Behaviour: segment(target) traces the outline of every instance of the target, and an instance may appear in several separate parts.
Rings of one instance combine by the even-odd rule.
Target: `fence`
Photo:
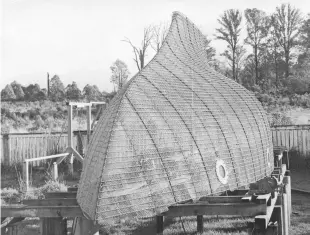
[[[9,134],[1,135],[1,160],[2,164],[9,165],[16,163],[20,163],[24,161],[24,159],[28,159],[60,153],[64,152],[67,146],[67,133],[54,132],[49,134],[43,133],[28,134],[30,133],[16,134]],[[310,158],[310,125],[292,125],[288,126],[281,126],[273,127],[272,130],[273,144],[276,146],[285,146],[290,150],[294,149],[304,157]],[[86,147],[86,132],[74,131],[73,145],[81,155],[82,153],[82,146]],[[37,161],[33,162],[34,167],[44,161]]]
[[[38,158],[36,157],[46,156],[59,153],[63,153],[65,151],[68,144],[68,138],[66,133],[55,132],[53,133],[33,133],[9,134],[1,135],[1,163],[6,165],[10,165],[23,162],[25,159]],[[82,153],[82,146],[86,147],[86,139],[87,137],[85,133],[74,132],[73,143],[78,152]],[[45,161],[34,161],[32,165],[37,166]]]
[[[299,155],[304,157],[306,158],[310,158],[310,125],[290,125],[288,126],[279,126],[272,128],[272,134],[273,144],[276,146],[284,146],[288,148],[290,150],[295,150]]]

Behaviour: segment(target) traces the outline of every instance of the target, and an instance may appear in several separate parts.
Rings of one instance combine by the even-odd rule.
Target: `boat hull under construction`
[[[168,33],[159,51],[149,63],[122,88],[110,103],[95,128],[85,158],[77,198],[82,210],[87,217],[100,222],[119,217],[148,217],[167,211],[168,207],[176,203],[199,198],[248,185],[270,175],[273,169],[271,132],[265,111],[253,94],[236,82],[218,73],[207,64],[208,59],[205,49],[205,37],[191,21],[180,13],[174,13]]]

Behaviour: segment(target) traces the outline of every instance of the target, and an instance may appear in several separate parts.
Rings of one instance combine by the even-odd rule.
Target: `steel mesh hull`
[[[120,93],[114,98],[101,117],[92,136],[83,165],[83,170],[78,190],[77,199],[84,213],[91,219],[100,221],[124,216],[147,217],[166,211],[169,206],[176,203],[244,186],[270,175],[273,169],[271,133],[265,111],[253,94],[234,81],[223,76],[212,69],[206,64],[207,56],[204,51],[204,37],[194,24],[180,13],[174,13],[167,37],[160,50],[148,65],[127,83]],[[219,160],[224,163],[225,168],[221,175],[216,171]],[[226,181],[220,179],[225,175]]]

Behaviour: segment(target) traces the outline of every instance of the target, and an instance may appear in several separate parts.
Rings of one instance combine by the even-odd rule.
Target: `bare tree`
[[[244,13],[245,13],[246,22],[247,26],[247,38],[245,39],[245,43],[253,47],[253,51],[255,66],[255,84],[258,84],[259,74],[259,56],[258,56],[260,48],[262,47],[263,40],[267,37],[268,33],[268,27],[266,14],[262,11],[255,8],[251,9],[246,9]]]
[[[272,16],[274,24],[275,32],[279,45],[283,48],[285,60],[285,64],[286,68],[285,75],[287,78],[289,75],[289,66],[291,59],[292,54],[292,50],[297,44],[297,39],[299,32],[299,28],[302,21],[300,10],[293,7],[289,4],[281,4],[281,6],[276,8],[276,12]]]
[[[145,65],[145,59],[147,55],[147,51],[150,46],[151,46],[151,42],[153,37],[153,27],[151,26],[147,26],[149,27],[144,28],[143,41],[142,39],[141,46],[139,47],[135,46],[128,38],[125,38],[125,42],[129,43],[133,50],[134,54],[134,60],[139,71],[141,71]]]
[[[157,52],[159,52],[159,50],[162,45],[167,34],[169,29],[168,23],[160,23],[160,24],[153,26],[152,31],[153,33],[151,43],[151,47]]]
[[[222,40],[226,41],[228,44],[228,50],[225,51],[223,55],[226,56],[230,56],[232,71],[232,76],[234,80],[237,80],[236,65],[236,53],[241,29],[242,13],[238,10],[231,9],[226,11],[225,11],[218,21],[222,27],[217,29],[216,28],[217,33],[216,38]]]
[[[110,80],[114,85],[114,92],[115,90],[115,85],[116,85],[118,90],[120,90],[125,84],[126,83],[130,73],[126,64],[126,63],[121,60],[117,59],[112,65],[110,68],[112,72],[112,74]]]

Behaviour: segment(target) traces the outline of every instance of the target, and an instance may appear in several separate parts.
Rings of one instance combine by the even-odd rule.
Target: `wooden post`
[[[285,185],[284,189],[284,193],[288,194],[287,195],[287,199],[288,213],[288,222],[290,228],[291,223],[291,219],[290,219],[292,211],[291,198],[291,177],[289,176],[285,176],[283,180],[283,182]]]
[[[54,162],[53,165],[53,179],[56,181],[58,178],[58,167],[57,162]]]
[[[68,146],[72,148],[73,148],[73,138],[72,123],[72,105],[68,104],[68,108],[67,106],[68,112]]]
[[[23,168],[23,179],[25,184],[25,188],[26,192],[28,191],[29,187],[29,163],[28,161],[24,161]]]
[[[99,235],[99,230],[98,226],[94,225],[94,222],[83,217],[76,217],[74,220],[72,230],[72,234],[77,235]]]
[[[283,214],[282,209],[283,211],[282,202],[282,196],[280,195],[278,196],[278,200],[277,204],[279,204],[275,206],[273,212],[271,219],[275,222],[276,221],[278,225],[278,235],[282,235],[283,233],[283,222],[282,224],[283,218]]]
[[[283,219],[282,223],[283,225],[283,229],[282,234],[285,235],[289,235],[289,231],[288,230],[289,226],[288,217],[288,204],[287,195],[288,194],[284,193],[282,195],[282,201],[283,211],[282,209]]]
[[[54,218],[41,218],[40,221],[40,234],[43,235],[62,235],[67,234],[67,220],[61,217],[56,217]]]
[[[73,175],[74,171],[73,163],[74,161],[74,156],[71,152],[70,157],[69,172],[69,174]]]
[[[4,134],[2,140],[2,151],[1,149],[3,156],[3,162],[8,165],[11,165],[12,164],[11,157],[11,152],[10,139],[10,135],[8,134]]]
[[[161,235],[163,234],[164,226],[164,221],[163,216],[156,216],[156,229],[157,227],[156,233],[157,235]]]
[[[8,233],[6,234],[11,235],[18,235],[18,230],[17,225],[11,225],[13,226],[9,226],[8,229]],[[5,234],[4,232],[3,234]]]
[[[203,233],[203,215],[197,215],[197,232],[199,233]]]
[[[276,222],[268,226],[268,228],[267,228],[265,233],[263,234],[266,235],[278,235],[278,223]]]
[[[87,143],[89,144],[91,132],[91,110],[92,106],[90,105],[91,106],[87,106]]]

